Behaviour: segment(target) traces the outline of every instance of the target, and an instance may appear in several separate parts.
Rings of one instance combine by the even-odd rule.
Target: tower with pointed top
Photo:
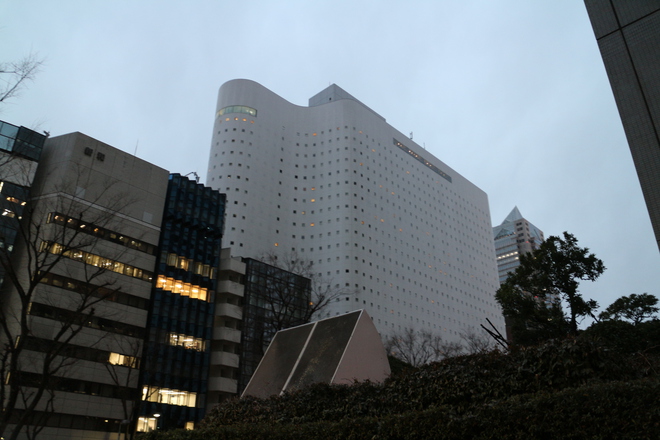
[[[520,264],[519,259],[519,255],[537,250],[544,239],[543,232],[523,217],[516,205],[500,225],[493,228],[493,236],[494,236],[499,279],[500,285],[504,282],[510,273],[514,271]]]

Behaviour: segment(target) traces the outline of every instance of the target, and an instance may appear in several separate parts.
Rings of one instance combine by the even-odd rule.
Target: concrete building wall
[[[242,303],[244,295],[244,280],[246,265],[237,257],[231,258],[231,248],[226,248],[221,251],[220,266],[218,276],[218,284],[216,296],[216,306],[213,327],[211,367],[210,366],[206,408],[209,412],[213,407],[225,399],[236,395],[238,391],[239,363],[239,355],[230,351],[240,346],[243,320]],[[227,307],[234,307],[238,313],[228,314]]]
[[[49,273],[32,294],[29,320],[31,329],[30,344],[21,361],[21,370],[38,376],[49,341],[66,339],[57,336],[63,322],[71,319],[72,313],[78,312],[83,327],[67,344],[68,348],[64,355],[66,366],[56,372],[55,398],[51,409],[41,405],[40,410],[51,412],[43,435],[49,438],[108,438],[117,435],[120,421],[130,417],[132,403],[128,402],[129,415],[124,412],[122,400],[131,400],[137,394],[138,366],[145,330],[168,173],[164,170],[80,133],[74,133],[47,140],[32,189],[34,213],[31,217],[33,236],[31,241],[49,261],[60,260],[50,268],[46,265],[39,269]],[[16,258],[23,283],[36,272],[27,259],[34,256],[25,245],[17,247]],[[9,307],[18,307],[15,289],[10,291]]]

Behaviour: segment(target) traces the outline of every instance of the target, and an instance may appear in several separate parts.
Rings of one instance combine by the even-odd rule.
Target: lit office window
[[[172,405],[192,407],[196,407],[196,393],[193,392],[146,386],[143,389],[142,400],[152,402],[163,403]]]
[[[208,290],[199,286],[184,282],[173,278],[169,278],[159,275],[157,281],[156,287],[166,291],[168,291],[179,294],[182,296],[187,296],[193,299],[198,299],[203,301],[207,301],[208,295]]]
[[[169,333],[168,343],[172,346],[179,346],[188,349],[199,351],[203,351],[205,347],[205,341],[201,338],[196,338],[192,336],[182,334],[174,333]]]

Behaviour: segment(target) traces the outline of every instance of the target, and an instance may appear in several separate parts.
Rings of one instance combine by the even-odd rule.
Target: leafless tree
[[[455,341],[443,341],[441,348],[441,359],[444,359],[459,356],[465,354],[465,348],[461,342]]]
[[[309,322],[314,318],[318,318],[327,307],[331,303],[340,297],[351,293],[349,290],[333,284],[332,280],[323,278],[315,270],[313,261],[300,256],[295,252],[286,252],[280,253],[270,252],[261,256],[259,260],[270,265],[310,279],[310,298],[306,305],[302,318],[302,322]],[[284,282],[274,283],[270,291],[272,295],[268,303],[268,307],[272,313],[277,331],[290,326],[291,306],[296,300],[297,293],[288,288]]]
[[[115,356],[111,361],[103,364],[108,372],[113,383],[122,389],[133,389],[135,393],[123,393],[120,397],[124,419],[117,432],[125,431],[125,439],[133,438],[135,423],[138,417],[140,404],[140,396],[137,389],[140,367],[143,351],[143,341],[139,339],[120,337],[115,337],[115,344],[123,354]]]
[[[44,59],[33,53],[30,53],[19,61],[0,63],[0,104],[19,95],[21,90],[28,82],[33,81],[44,63]]]
[[[0,293],[0,399],[4,404],[0,420],[0,436],[6,439],[16,439],[22,431],[30,439],[38,437],[55,405],[56,387],[77,360],[75,346],[78,338],[85,327],[99,328],[99,319],[108,318],[98,312],[104,309],[103,303],[118,292],[110,259],[101,257],[98,248],[104,246],[97,232],[116,219],[116,213],[132,201],[114,189],[112,182],[98,182],[97,198],[84,200],[74,195],[84,176],[82,171],[49,193],[42,193],[38,200],[12,200],[14,204],[22,209],[5,216],[2,231],[16,233],[16,247],[6,245],[0,246],[0,272],[5,274]],[[0,180],[7,178],[4,166]],[[66,264],[70,260],[75,260],[77,264]]]
[[[444,358],[462,354],[463,349],[460,343],[443,341],[442,337],[427,330],[419,330],[409,327],[404,329],[399,333],[393,334],[386,338],[385,343],[385,348],[389,354],[415,367],[419,367],[428,363],[438,361]]]
[[[469,327],[460,331],[459,335],[468,354],[474,354],[485,353],[494,350],[495,346],[495,340],[483,330],[479,331],[473,327]]]

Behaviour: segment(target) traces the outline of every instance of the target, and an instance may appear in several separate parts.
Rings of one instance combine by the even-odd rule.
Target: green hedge
[[[357,417],[334,422],[271,424],[239,424],[232,426],[221,426],[191,431],[176,431],[146,434],[141,440],[302,440],[317,439],[376,440],[405,439],[416,440],[501,439],[609,439],[660,438],[660,407],[657,401],[660,385],[657,381],[647,380],[593,384],[551,393],[527,394],[476,406],[460,411],[450,406],[435,407],[424,411],[413,411],[398,415],[392,414],[381,417]]]
[[[498,352],[452,358],[416,369],[405,370],[381,384],[359,383],[348,386],[318,384],[299,391],[265,399],[248,398],[232,400],[213,409],[197,430],[150,433],[142,439],[174,440],[183,439],[377,439],[542,438],[660,438],[649,434],[658,432],[658,405],[655,398],[660,390],[655,374],[660,369],[645,358],[643,369],[637,356],[621,353],[586,338],[555,341],[505,354]]]
[[[406,371],[387,380],[384,384],[360,383],[349,386],[318,384],[296,392],[261,400],[253,398],[235,399],[213,409],[203,423],[209,427],[239,423],[304,423],[320,421],[332,421],[363,416],[378,416],[424,410],[433,406],[448,405],[460,408],[520,394],[557,390],[594,381],[625,380],[639,377],[639,370],[632,365],[629,357],[623,358],[612,351],[605,350],[593,342],[571,339],[562,341],[554,341],[508,354],[497,352],[452,358],[416,369]]]

